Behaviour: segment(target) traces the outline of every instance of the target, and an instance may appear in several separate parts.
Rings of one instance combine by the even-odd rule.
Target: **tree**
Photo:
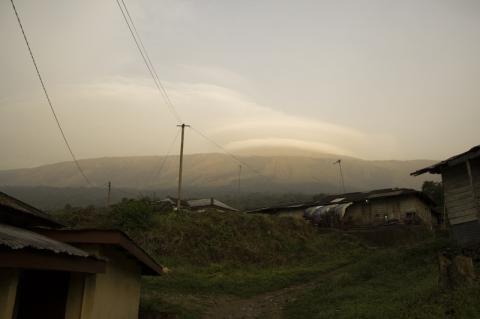
[[[437,207],[443,207],[444,202],[443,187],[442,183],[440,182],[429,181],[425,181],[422,186],[422,192],[424,193],[432,199],[435,203]]]
[[[151,201],[147,198],[137,199],[139,200],[129,199],[124,199],[119,203],[112,206],[112,210],[109,215],[107,226],[116,228],[130,233],[141,232],[147,230],[152,226],[153,208]]]

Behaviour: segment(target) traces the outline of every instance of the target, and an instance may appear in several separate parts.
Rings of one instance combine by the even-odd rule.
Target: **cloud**
[[[265,138],[263,139],[251,139],[231,142],[225,145],[226,148],[235,151],[251,148],[269,147],[286,147],[323,153],[352,156],[353,155],[346,150],[339,147],[325,143],[293,139],[281,138]]]
[[[236,90],[209,83],[164,82],[177,111],[185,122],[200,130],[222,145],[234,151],[244,148],[263,146],[282,146],[329,153],[363,157],[381,147],[383,151],[388,150],[390,145],[394,144],[389,136],[372,136],[353,128],[312,118],[307,118],[286,113],[258,103]],[[147,79],[112,78],[97,83],[84,86],[81,92],[82,96],[100,107],[108,109],[115,108],[115,115],[112,121],[123,121],[124,125],[129,123],[132,112],[138,112],[138,116],[143,122],[132,123],[128,130],[147,137],[145,130],[156,125],[160,133],[163,127],[170,133],[175,124],[162,97]],[[190,147],[190,152],[202,152],[215,150],[212,146],[191,134],[189,138],[197,139]],[[166,144],[168,141],[155,143]]]

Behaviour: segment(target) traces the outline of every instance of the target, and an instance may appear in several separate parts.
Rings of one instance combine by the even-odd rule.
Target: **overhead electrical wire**
[[[131,16],[124,0],[116,0],[118,6],[120,10],[138,50],[157,88],[164,98],[167,105],[176,119],[178,124],[184,123],[176,110],[172,102],[165,87],[163,85],[150,58],[136,27],[132,17]],[[257,170],[251,167],[227,150],[222,146],[194,127],[191,127],[192,130],[205,139],[214,145],[239,163],[255,173],[261,176],[268,178],[268,176],[266,176]]]
[[[213,144],[215,146],[240,164],[247,168],[258,175],[262,176],[266,178],[270,178],[256,169],[253,168],[247,164],[238,157],[230,152],[224,147],[223,146],[216,142],[205,134],[200,131],[196,128],[192,126],[191,125],[190,129],[206,140]]]
[[[34,56],[27,37],[20,18],[19,14],[15,5],[14,0],[11,0],[11,3],[24,39],[27,47],[34,66],[39,80],[53,116],[57,125],[64,142],[74,162],[76,167],[81,175],[89,186],[94,186],[88,178],[79,163],[65,134],[58,117],[45,85],[44,81],[39,70],[36,60]]]
[[[178,124],[184,123],[176,110],[164,86],[161,81],[155,68],[151,60],[140,36],[138,32],[134,22],[131,16],[124,0],[116,0],[118,6],[126,23],[131,35],[142,58],[158,90],[161,94],[165,101],[170,111],[175,118]]]
[[[177,140],[179,133],[178,129],[177,132],[177,133],[172,141],[169,146],[167,150],[167,152],[162,161],[160,166],[158,168],[154,174],[152,179],[152,183],[158,177],[162,171],[165,164],[168,158],[171,154],[172,149],[174,145]]]

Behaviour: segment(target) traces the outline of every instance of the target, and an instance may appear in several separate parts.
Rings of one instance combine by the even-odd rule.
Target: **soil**
[[[296,285],[279,290],[255,296],[250,298],[244,299],[233,297],[223,297],[220,299],[213,300],[213,303],[210,309],[208,309],[204,316],[205,319],[253,319],[258,318],[267,319],[282,318],[282,308],[289,302],[295,301],[296,297],[307,289],[314,287],[315,283],[308,283],[306,284]]]

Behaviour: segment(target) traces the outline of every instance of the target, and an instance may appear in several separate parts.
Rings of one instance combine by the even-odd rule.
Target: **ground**
[[[245,214],[221,214],[214,212],[198,214],[154,213],[146,201],[125,201],[110,212],[68,213],[67,220],[71,225],[94,227],[120,227],[161,263],[169,268],[171,272],[159,277],[147,277],[143,279],[140,319],[169,318],[189,319],[214,318],[274,318],[297,319],[336,318],[340,319],[367,318],[389,319],[418,318],[480,318],[480,287],[478,282],[452,291],[442,291],[438,284],[438,252],[453,245],[445,234],[429,232],[425,227],[387,226],[372,230],[359,230],[350,232],[317,228],[302,220],[284,217],[256,216]]]
[[[348,248],[351,252],[350,256],[331,251],[330,260],[320,259],[297,268],[292,265],[260,269],[248,267],[242,270],[220,266],[214,270],[205,270],[205,274],[193,276],[187,272],[147,284],[149,291],[163,291],[151,299],[167,312],[176,313],[177,318],[239,319],[270,318],[300,319],[311,318],[474,318],[480,317],[480,287],[476,284],[452,291],[441,291],[438,285],[437,252],[448,245],[448,240],[436,238],[432,236],[414,243],[398,245],[392,247],[374,246],[370,241],[361,246],[352,245]],[[351,240],[362,242],[365,236],[342,238],[342,234],[318,233],[317,236],[326,237],[340,245],[344,245]]]

